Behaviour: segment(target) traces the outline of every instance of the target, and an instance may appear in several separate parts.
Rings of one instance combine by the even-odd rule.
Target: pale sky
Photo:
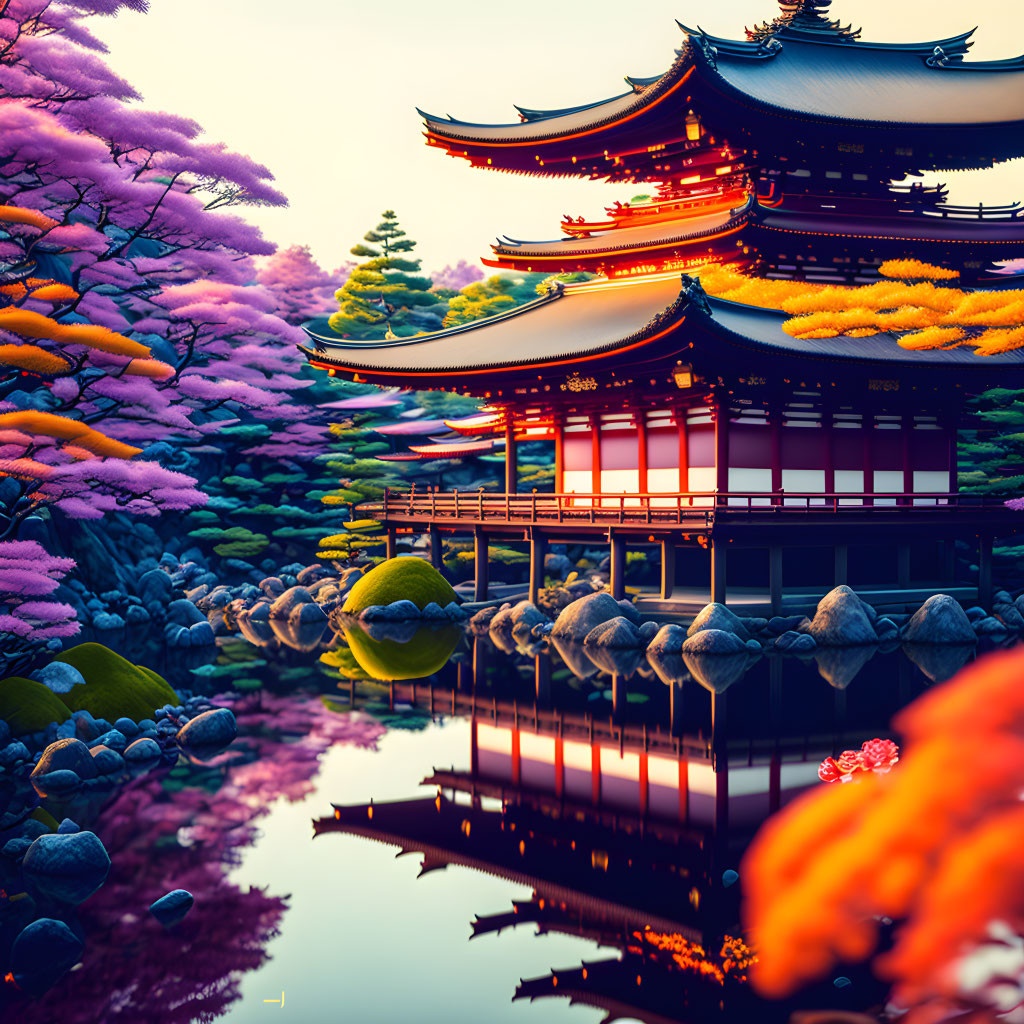
[[[111,46],[110,63],[143,94],[145,106],[194,117],[209,135],[269,166],[291,205],[285,210],[244,210],[275,243],[308,243],[322,264],[335,267],[385,208],[393,208],[418,247],[425,271],[486,254],[498,233],[525,239],[556,239],[561,215],[597,214],[610,201],[635,195],[638,187],[518,176],[476,169],[425,145],[415,109],[497,124],[518,120],[512,103],[548,109],[603,99],[624,91],[623,75],[650,76],[666,70],[681,39],[675,18],[716,35],[741,37],[744,26],[776,15],[775,0],[521,0],[501,3],[476,0],[220,0],[151,0],[151,14],[93,20],[95,29]],[[1024,53],[1024,4],[1013,0],[835,0],[834,16],[863,27],[865,40],[916,41],[947,37],[979,24],[972,58],[1001,58]],[[947,174],[957,202],[1024,200],[1024,173],[1018,160],[958,184]]]

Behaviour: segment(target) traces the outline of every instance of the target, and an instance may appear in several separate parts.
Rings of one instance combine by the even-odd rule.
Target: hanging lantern
[[[699,141],[701,137],[702,131],[701,125],[698,117],[691,111],[686,118],[686,133],[688,141]]]
[[[673,370],[673,378],[677,387],[682,390],[688,389],[693,386],[694,380],[692,365],[679,363]]]

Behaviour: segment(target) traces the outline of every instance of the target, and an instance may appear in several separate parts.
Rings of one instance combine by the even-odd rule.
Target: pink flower
[[[842,752],[838,759],[826,758],[819,768],[818,775],[823,782],[848,782],[853,780],[858,773],[867,772],[882,774],[889,772],[899,759],[899,748],[892,740],[876,738],[865,742],[859,750],[849,750]]]

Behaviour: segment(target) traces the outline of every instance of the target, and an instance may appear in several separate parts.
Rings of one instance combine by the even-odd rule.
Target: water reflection
[[[437,768],[422,781],[429,793],[409,799],[334,805],[333,813],[314,821],[315,836],[354,835],[421,856],[420,876],[454,865],[529,886],[533,895],[506,908],[482,908],[472,923],[472,938],[529,925],[540,933],[578,936],[613,951],[610,955],[562,965],[548,974],[519,982],[513,999],[559,998],[595,1007],[610,1017],[659,1022],[705,1020],[786,1020],[800,1008],[864,1009],[884,995],[864,969],[843,968],[855,983],[841,991],[826,983],[781,1003],[765,1003],[746,986],[739,917],[742,882],[734,873],[756,829],[786,802],[815,784],[821,759],[887,730],[889,717],[959,659],[959,650],[916,660],[871,648],[821,652],[814,658],[667,655],[647,660],[641,652],[604,652],[556,641],[547,649],[509,653],[486,637],[476,637],[444,670],[429,679],[390,683],[389,705],[417,708],[435,718],[453,716],[470,721],[469,770]]]

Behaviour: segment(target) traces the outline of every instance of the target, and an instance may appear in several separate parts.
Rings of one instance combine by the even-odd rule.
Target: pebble
[[[165,927],[170,927],[182,920],[193,906],[194,898],[190,892],[182,889],[178,889],[167,893],[154,902],[149,908],[150,913]]]
[[[140,738],[131,743],[124,751],[125,760],[137,763],[151,761],[157,759],[161,756],[161,749],[154,739],[146,738]]]

